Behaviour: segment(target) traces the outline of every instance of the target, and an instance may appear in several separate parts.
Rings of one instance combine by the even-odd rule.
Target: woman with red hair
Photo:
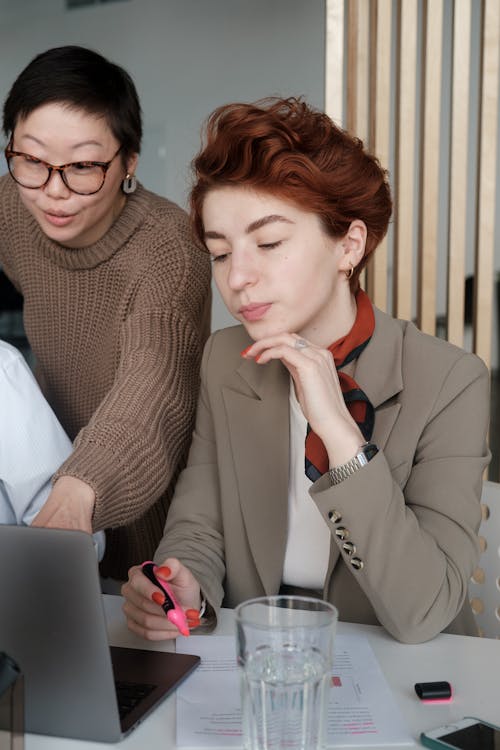
[[[391,213],[390,191],[386,173],[361,142],[298,99],[274,99],[250,105],[234,104],[221,107],[208,119],[205,144],[194,161],[195,182],[190,199],[195,230],[211,255],[214,278],[226,306],[241,325],[216,332],[205,346],[197,421],[187,467],[178,482],[157,557],[158,574],[168,580],[182,607],[204,611],[213,620],[220,605],[232,607],[250,597],[288,592],[311,594],[335,603],[343,620],[383,625],[395,638],[407,642],[425,641],[441,631],[474,633],[474,622],[467,598],[467,583],[477,563],[482,475],[487,462],[488,373],[479,358],[421,332],[410,322],[396,320],[374,308],[359,284],[359,274],[386,233]],[[129,628],[148,639],[173,638],[179,633],[159,609],[161,594],[136,566],[123,589]]]

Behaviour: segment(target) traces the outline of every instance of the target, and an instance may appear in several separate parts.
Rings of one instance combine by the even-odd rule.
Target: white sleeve
[[[49,405],[43,396],[28,366],[20,353],[1,341],[0,354],[0,523],[30,524],[45,502],[51,488],[50,481],[53,474],[72,451],[72,445]]]

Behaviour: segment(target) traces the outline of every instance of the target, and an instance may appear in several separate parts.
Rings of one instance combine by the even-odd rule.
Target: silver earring
[[[122,189],[125,194],[131,194],[135,192],[137,188],[137,182],[136,178],[134,174],[127,173],[122,183]]]

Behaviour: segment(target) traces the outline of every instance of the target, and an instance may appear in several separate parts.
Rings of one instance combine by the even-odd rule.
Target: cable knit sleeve
[[[92,486],[96,494],[93,522],[94,530],[127,525],[141,517],[163,494],[176,479],[185,462],[190,442],[199,387],[199,371],[204,342],[209,331],[210,291],[210,272],[208,255],[192,242],[184,213],[175,225],[170,225],[167,237],[152,238],[150,247],[144,249],[151,261],[132,285],[126,315],[120,328],[119,357],[113,383],[87,423],[76,436],[73,453],[55,475],[54,480],[63,475],[76,476]]]
[[[86,427],[81,430],[76,440],[73,454],[62,466],[55,477],[68,474],[82,479],[92,486],[97,494],[93,524],[95,529],[127,524],[144,513],[168,486],[189,444],[198,389],[201,344],[199,334],[191,322],[176,311],[153,310],[132,315],[125,321],[122,333],[121,358],[114,385],[103,400]]]
[[[0,178],[0,266],[14,286],[20,291],[19,284],[15,267],[15,254],[13,251],[13,243],[9,233],[9,226],[8,217],[15,218],[16,214],[16,189],[13,185],[13,180],[8,174]]]

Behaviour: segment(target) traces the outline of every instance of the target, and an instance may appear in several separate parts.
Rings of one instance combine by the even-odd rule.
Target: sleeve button
[[[343,527],[339,527],[335,529],[335,534],[338,538],[342,540],[346,539],[350,536],[350,532],[347,528]]]
[[[362,570],[364,566],[364,564],[363,560],[358,557],[352,557],[350,561],[353,568],[357,570]]]
[[[332,510],[328,513],[328,517],[330,521],[334,524],[339,523],[342,519],[341,513],[337,510]]]
[[[353,542],[347,541],[343,543],[342,547],[345,552],[350,556],[356,553],[356,547]]]

